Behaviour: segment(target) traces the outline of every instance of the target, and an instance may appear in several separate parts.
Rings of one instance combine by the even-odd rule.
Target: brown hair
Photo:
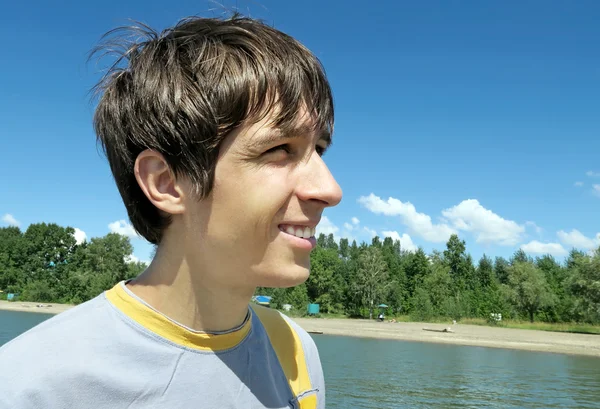
[[[173,27],[158,33],[145,25],[118,28],[103,35],[104,41],[92,53],[117,54],[117,59],[94,89],[100,96],[93,120],[95,131],[109,162],[114,178],[134,228],[151,243],[158,244],[169,221],[144,195],[135,178],[133,169],[136,158],[143,150],[152,149],[162,154],[175,175],[188,177],[196,187],[199,199],[206,197],[211,191],[219,148],[225,136],[237,127],[249,120],[260,120],[262,115],[275,113],[274,124],[283,129],[292,125],[303,106],[316,119],[316,126],[332,133],[334,114],[331,90],[321,63],[311,52],[293,38],[255,19],[234,15],[226,19],[192,17],[182,20]],[[127,34],[141,36],[141,41],[132,41]]]

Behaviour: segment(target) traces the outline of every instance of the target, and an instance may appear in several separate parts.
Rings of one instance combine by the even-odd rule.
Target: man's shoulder
[[[252,308],[267,331],[268,335],[272,336],[271,332],[275,332],[282,336],[287,332],[287,333],[295,338],[302,343],[305,348],[312,349],[316,349],[315,342],[308,332],[290,317],[277,310],[262,306],[256,305],[257,306],[252,306]],[[286,337],[291,342],[292,338]]]
[[[0,372],[0,402],[20,402],[26,395],[29,402],[44,401],[53,388],[58,395],[62,387],[76,377],[74,367],[80,366],[93,355],[98,340],[106,337],[109,332],[106,324],[107,306],[99,296],[91,300],[50,318],[23,333],[0,347],[0,357],[4,370]]]
[[[107,306],[102,297],[102,295],[49,318],[37,325],[21,334],[0,347],[0,355],[3,360],[18,355],[23,352],[27,351],[27,355],[35,354],[38,350],[41,353],[48,352],[48,348],[59,347],[64,347],[64,341],[69,341],[84,333],[86,328],[97,325],[99,316],[103,313],[103,309]]]
[[[316,396],[320,408],[324,407],[325,395],[325,388],[321,363],[318,349],[314,340],[309,333],[291,318],[279,311],[257,305],[254,310],[265,330],[284,371],[290,382],[291,389],[299,399],[312,399]]]
[[[102,345],[112,336],[116,335],[113,317],[115,313],[102,294],[97,297],[47,319],[39,324],[21,334],[0,347],[0,360],[9,371],[2,371],[0,384],[7,379],[16,381],[15,375],[19,374],[25,377],[32,376],[45,376],[45,373],[57,373],[68,368],[68,363],[79,359],[84,360],[88,358],[92,352]]]
[[[271,328],[278,331],[293,330],[294,333],[302,339],[311,338],[307,331],[306,331],[291,318],[278,310],[259,305],[253,305],[252,309],[268,332]]]

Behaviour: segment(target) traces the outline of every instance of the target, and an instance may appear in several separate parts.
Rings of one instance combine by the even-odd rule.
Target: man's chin
[[[290,268],[283,269],[268,275],[263,276],[259,281],[258,287],[279,288],[285,288],[294,287],[303,284],[308,278],[310,274],[310,269],[306,267],[296,265]]]

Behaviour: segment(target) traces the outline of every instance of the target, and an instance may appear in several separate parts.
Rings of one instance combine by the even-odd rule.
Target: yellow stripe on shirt
[[[252,308],[257,315],[264,327],[292,391],[295,397],[299,397],[304,393],[312,390],[312,386],[310,380],[303,347],[300,338],[296,332],[279,312],[262,306],[252,306]],[[317,399],[315,394],[310,394],[299,399],[299,404],[301,409],[317,409]]]
[[[213,351],[223,351],[234,347],[240,343],[249,333],[251,326],[251,317],[238,329],[229,333],[217,334],[193,331],[180,325],[141,302],[132,296],[125,290],[123,281],[112,288],[105,292],[106,298],[118,309],[124,314],[148,330],[176,344],[186,347],[198,350]]]

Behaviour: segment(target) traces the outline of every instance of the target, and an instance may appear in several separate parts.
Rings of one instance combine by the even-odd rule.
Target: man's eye
[[[265,154],[268,154],[277,152],[281,151],[286,153],[290,153],[290,146],[286,144],[282,145],[280,145],[272,148],[266,151]]]

